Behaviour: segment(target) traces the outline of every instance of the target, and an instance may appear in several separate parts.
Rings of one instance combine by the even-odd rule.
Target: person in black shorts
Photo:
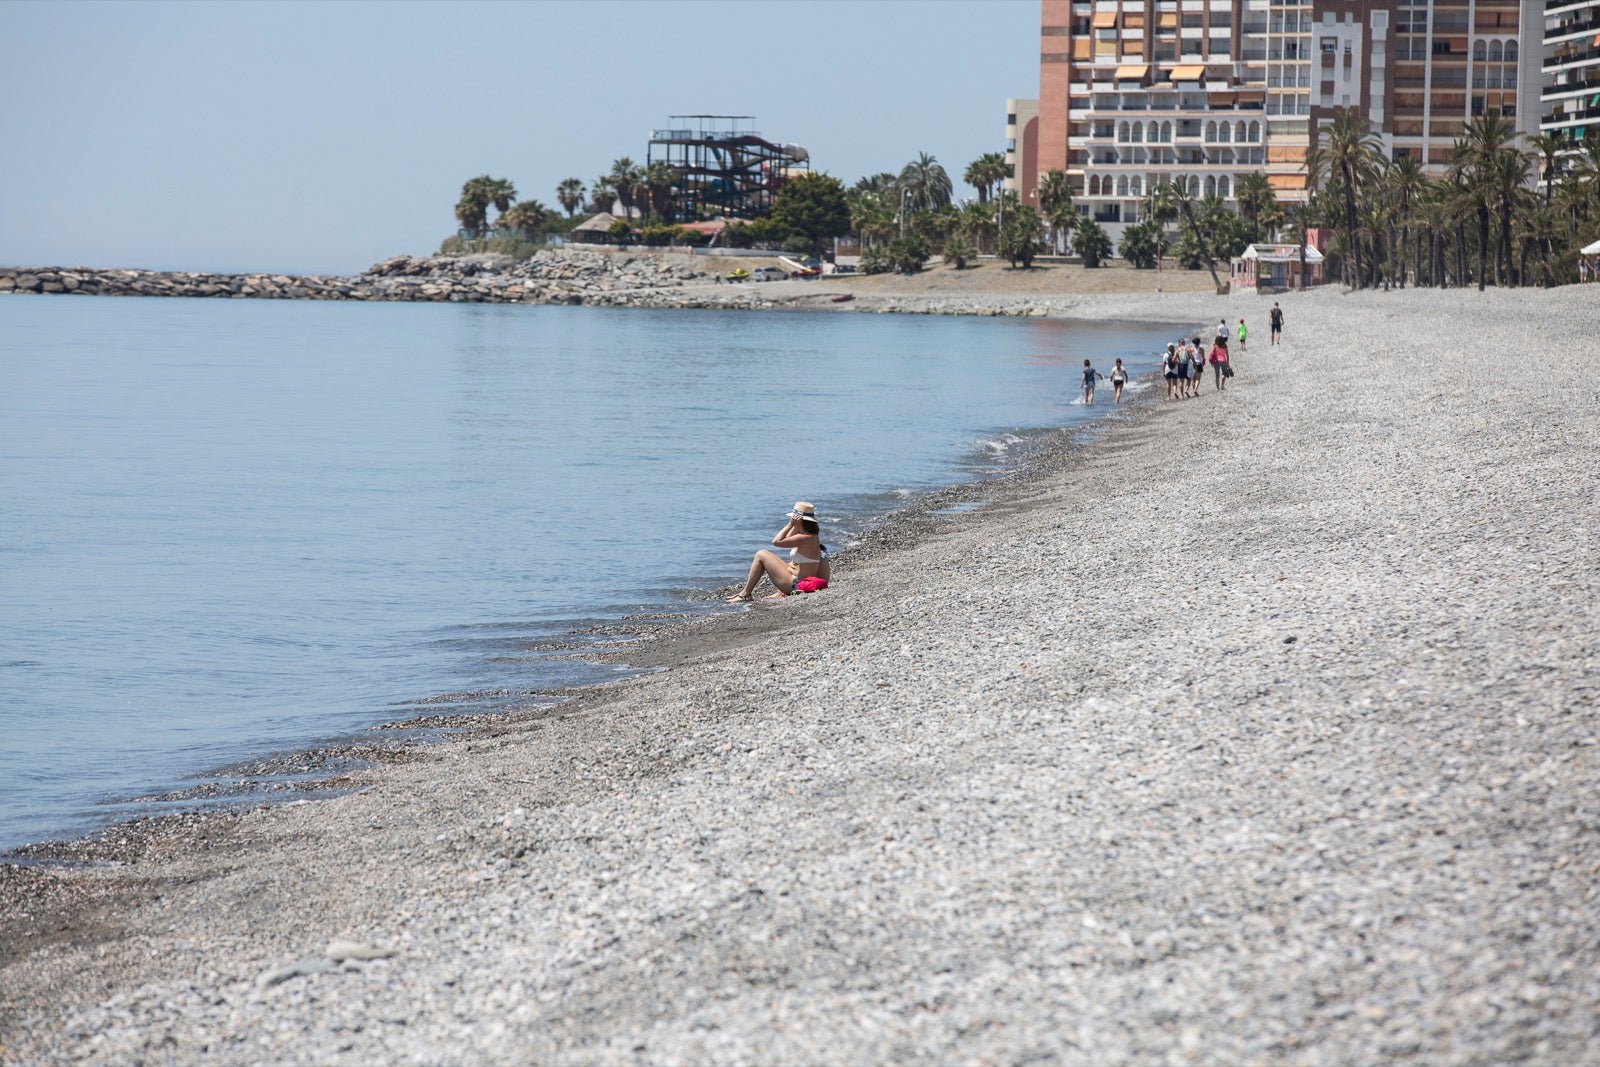
[[[1283,321],[1283,312],[1276,301],[1269,313],[1270,335],[1270,344],[1275,345],[1279,344]]]

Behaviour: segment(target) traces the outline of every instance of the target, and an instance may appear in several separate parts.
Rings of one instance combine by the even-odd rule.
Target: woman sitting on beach
[[[777,591],[773,596],[784,597],[797,591],[807,592],[825,588],[831,575],[831,568],[826,558],[826,549],[819,539],[820,530],[813,503],[799,501],[788,515],[788,522],[771,541],[774,548],[789,548],[789,558],[785,559],[772,551],[764,549],[755,553],[744,588],[737,596],[727,598],[729,603],[750,601],[762,577],[766,577]]]

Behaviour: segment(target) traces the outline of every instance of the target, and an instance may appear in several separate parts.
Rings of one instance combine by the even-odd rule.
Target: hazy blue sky
[[[430,253],[454,228],[452,209],[465,179],[483,172],[513,180],[520,194],[556,206],[554,187],[566,176],[590,181],[620,155],[644,160],[649,130],[683,113],[748,114],[766,138],[806,145],[816,167],[846,181],[901,166],[922,150],[938,157],[965,196],[960,174],[979,153],[1003,149],[1005,98],[1036,95],[1038,0],[550,0],[532,3],[322,2],[42,2],[0,1],[0,264],[349,273],[396,253]]]

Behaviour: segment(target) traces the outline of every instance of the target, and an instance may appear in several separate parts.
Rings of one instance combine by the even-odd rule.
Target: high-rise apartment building
[[[1406,2],[1353,0],[1042,0],[1037,136],[1019,150],[1017,186],[1026,197],[1044,171],[1063,169],[1082,207],[1117,239],[1123,226],[1138,220],[1139,199],[1164,180],[1233,202],[1243,177],[1262,172],[1283,202],[1307,196],[1303,161],[1318,129],[1343,107],[1365,114],[1389,155],[1414,155],[1433,173],[1443,172],[1455,140],[1473,116],[1497,109],[1527,134],[1537,131],[1540,47],[1524,48],[1524,27],[1545,28],[1539,0],[1442,0]]]
[[[1545,80],[1541,96],[1539,128],[1542,133],[1558,133],[1578,141],[1591,131],[1600,131],[1600,2],[1558,2],[1547,3],[1544,11],[1543,58],[1542,74]]]

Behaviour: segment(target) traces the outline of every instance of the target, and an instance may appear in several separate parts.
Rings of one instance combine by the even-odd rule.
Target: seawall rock
[[[545,250],[520,263],[505,255],[391,257],[352,277],[307,275],[217,274],[160,271],[0,267],[0,292],[266,299],[364,300],[386,301],[632,305],[631,296],[714,282],[718,274],[648,253],[619,254],[568,248]],[[637,306],[672,306],[675,301],[657,299]]]

